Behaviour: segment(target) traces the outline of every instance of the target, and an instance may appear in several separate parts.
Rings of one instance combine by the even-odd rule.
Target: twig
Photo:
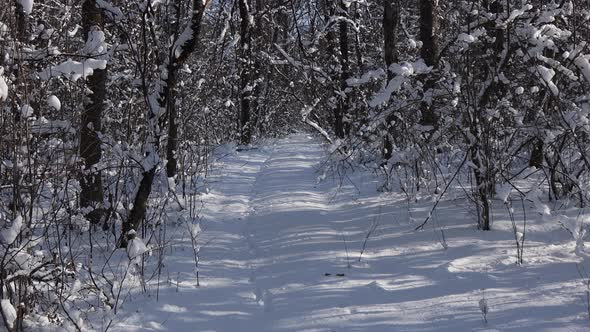
[[[431,218],[432,214],[437,207],[440,202],[450,186],[454,181],[455,178],[461,170],[468,158],[468,154],[466,153],[464,158],[458,168],[453,175],[451,179],[446,185],[442,193],[440,194],[432,208],[429,212],[428,215],[422,223],[413,230],[416,230],[414,231],[423,229],[424,227],[428,222]]]

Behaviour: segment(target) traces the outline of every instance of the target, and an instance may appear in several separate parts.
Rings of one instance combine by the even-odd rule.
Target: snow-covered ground
[[[136,293],[128,298],[111,329],[117,331],[466,331],[474,330],[589,331],[590,327],[586,305],[586,289],[576,267],[582,260],[574,254],[575,244],[570,235],[549,218],[543,219],[533,212],[528,213],[529,222],[522,266],[516,266],[514,238],[510,222],[501,203],[497,201],[493,231],[478,232],[470,204],[459,192],[450,194],[440,205],[424,231],[413,231],[434,205],[431,197],[408,203],[403,194],[378,192],[379,181],[367,173],[347,174],[351,177],[343,182],[336,174],[318,182],[327,153],[319,140],[305,134],[297,134],[248,151],[232,152],[220,158],[208,179],[209,193],[203,195],[202,233],[197,240],[200,246],[200,284],[197,288],[191,240],[180,235],[167,254],[157,301],[154,283],[149,284],[147,293]],[[479,304],[484,297],[488,307],[487,324],[483,320]],[[516,218],[521,222],[522,212],[515,208]]]

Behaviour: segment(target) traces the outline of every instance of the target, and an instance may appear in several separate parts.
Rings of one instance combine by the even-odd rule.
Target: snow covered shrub
[[[441,25],[447,31],[441,38],[436,62],[431,66],[424,65],[425,60],[411,50],[412,38],[405,47],[396,44],[399,60],[389,68],[392,74],[387,77],[384,70],[374,68],[357,77],[348,80],[348,85],[354,88],[361,86],[375,92],[367,101],[369,110],[364,121],[357,124],[357,136],[350,136],[348,146],[353,148],[345,159],[355,158],[362,160],[372,155],[376,166],[385,166],[387,176],[395,181],[396,169],[404,165],[411,168],[415,187],[420,188],[421,181],[435,181],[434,192],[440,191],[438,183],[448,184],[448,179],[471,181],[470,192],[476,207],[478,227],[485,230],[491,229],[491,202],[496,190],[496,184],[514,176],[530,166],[542,169],[548,180],[551,197],[557,199],[575,199],[581,207],[588,203],[590,161],[588,149],[590,101],[589,97],[590,63],[586,42],[581,36],[589,30],[582,23],[588,16],[587,11],[575,11],[575,4],[569,1],[553,2],[525,1],[517,4],[499,1],[441,3],[439,8],[447,19],[460,21],[462,25],[454,25],[444,19]],[[425,102],[434,110],[437,121],[434,128],[425,126],[420,116]],[[461,176],[455,177],[448,170],[449,162],[462,169]],[[377,91],[371,83],[385,79],[386,83]],[[379,163],[380,154],[386,158],[386,163]],[[380,145],[389,144],[385,151]],[[409,39],[411,32],[404,31]]]

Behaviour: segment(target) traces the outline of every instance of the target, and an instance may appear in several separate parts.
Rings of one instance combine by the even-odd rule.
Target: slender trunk
[[[436,66],[436,58],[438,53],[439,43],[438,35],[439,31],[438,2],[438,0],[420,0],[420,40],[422,41],[421,56],[428,66]]]
[[[240,140],[242,144],[250,144],[252,132],[251,115],[252,107],[251,107],[253,87],[252,86],[252,36],[251,37],[252,30],[251,21],[250,4],[248,0],[238,0],[239,11],[240,15],[240,82]]]
[[[481,230],[488,231],[491,229],[491,208],[489,198],[491,194],[490,181],[492,180],[485,174],[483,174],[481,170],[484,166],[482,166],[478,155],[481,150],[473,147],[471,154],[472,161],[476,167],[473,171],[475,180],[476,192],[478,199],[477,204],[482,204],[479,206],[478,225]]]
[[[333,125],[332,125],[335,135],[340,138],[344,137],[342,125],[342,114],[340,102],[340,96],[336,95],[335,98],[337,98],[336,102],[330,104],[333,118]],[[326,34],[327,54],[328,61],[333,61],[338,58],[336,40],[337,36],[334,29],[329,28]],[[336,16],[336,7],[334,3],[335,0],[324,0],[325,21],[329,22]],[[340,78],[337,71],[333,70],[330,74],[331,80],[333,82],[339,82]]]
[[[15,12],[16,22],[17,40],[21,41],[21,42],[25,41],[25,37],[27,33],[27,29],[28,25],[29,17],[27,13],[25,13],[23,6],[19,0],[15,0]]]
[[[23,175],[20,167],[16,166],[20,163],[21,153],[21,147],[27,143],[22,136],[23,122],[21,116],[21,112],[18,103],[18,93],[12,99],[11,104],[13,115],[12,146],[12,161],[15,166],[12,169],[12,201],[9,206],[14,219],[24,203],[21,198],[21,182]],[[15,0],[15,7],[16,40],[18,44],[17,50],[23,48],[27,40],[28,32],[29,15],[25,11],[20,1]],[[20,58],[18,65],[13,65],[12,69],[15,79],[13,83],[17,91],[26,96],[27,90],[25,75],[25,67]]]
[[[394,78],[394,75],[390,69],[392,64],[398,62],[398,53],[396,48],[397,38],[397,34],[399,23],[399,0],[383,0],[383,8],[384,8],[382,25],[383,23],[384,53],[384,58],[386,69],[388,82]],[[394,134],[391,124],[393,120],[392,113],[386,117],[386,134],[384,138],[382,154],[384,165],[392,156],[393,145],[392,138]]]
[[[486,231],[491,229],[491,212],[490,199],[493,195],[495,190],[495,170],[492,161],[494,157],[489,147],[489,143],[485,137],[485,133],[489,133],[489,128],[481,126],[490,126],[485,120],[485,110],[495,96],[503,95],[501,83],[493,81],[483,93],[477,102],[473,120],[470,129],[475,141],[472,147],[471,160],[475,166],[473,171],[475,180],[479,207],[479,228]],[[500,72],[506,63],[502,61],[502,54],[505,38],[503,29],[497,28],[495,22],[491,22],[484,26],[490,35],[494,36],[494,44],[489,46],[494,52],[496,69],[491,73],[487,73],[486,77],[495,76],[497,72]],[[497,15],[501,13],[503,9],[500,1],[495,1],[490,5],[491,12]]]
[[[531,155],[529,161],[529,166],[539,168],[543,167],[544,151],[543,153],[544,147],[544,143],[542,139],[538,138],[537,137],[534,141],[532,148]]]
[[[102,175],[100,170],[96,169],[102,155],[101,142],[99,135],[102,125],[101,121],[106,93],[107,70],[97,70],[88,77],[86,82],[89,93],[85,98],[81,121],[81,127],[79,153],[84,162],[84,171],[80,178],[80,207],[84,209],[91,209],[85,212],[86,216],[93,224],[99,223],[104,215]],[[102,12],[97,6],[95,0],[85,0],[82,5],[82,22],[85,41],[90,42],[101,34],[104,27],[104,20]],[[98,56],[95,50],[87,50],[90,56]]]
[[[156,167],[153,167],[142,173],[142,179],[141,181],[135,197],[133,207],[128,217],[127,222],[123,223],[122,228],[121,243],[121,247],[126,247],[127,243],[126,235],[129,231],[138,229],[146,214],[147,209],[147,205],[156,171]]]
[[[167,155],[166,172],[168,178],[175,178],[177,174],[177,168],[178,160],[177,162],[178,139],[178,123],[177,125],[178,112],[175,101],[176,97],[175,93],[177,81],[177,69],[172,65],[170,65],[168,71],[168,77],[166,81],[166,86],[165,90],[166,96],[162,107],[166,107],[168,116],[168,126]]]
[[[168,56],[169,61],[167,70],[168,74],[162,95],[160,96],[159,104],[166,109],[168,117],[168,133],[166,151],[166,173],[168,178],[176,179],[178,164],[178,123],[177,125],[178,112],[176,106],[176,97],[177,71],[175,67],[175,61],[172,60],[174,56],[175,48],[171,47]],[[173,23],[170,34],[174,37],[174,40],[178,40],[180,31],[181,11],[179,1],[172,3],[173,12],[172,16],[176,18]]]
[[[185,28],[185,33],[190,34],[189,38],[180,44],[174,44],[169,52],[167,70],[164,72],[160,73],[160,84],[163,90],[159,93],[158,100],[159,108],[168,108],[175,103],[174,96],[172,92],[175,88],[177,71],[194,51],[200,35],[202,18],[209,1],[197,0],[193,0],[191,18],[189,25]],[[127,247],[127,241],[126,234],[131,230],[137,230],[146,216],[147,206],[158,164],[156,161],[149,169],[144,170],[140,184],[135,197],[133,207],[127,219],[123,224],[122,229],[122,234],[120,238],[120,247]],[[153,158],[157,160],[157,156],[150,156],[150,154],[158,152],[159,137],[157,133],[157,129],[158,120],[153,110],[150,110],[150,124],[152,132],[148,138],[148,144],[151,148],[147,153],[146,158]]]
[[[336,134],[339,138],[343,138],[349,134],[350,130],[350,124],[345,120],[349,106],[349,101],[345,91],[347,87],[347,80],[350,76],[349,50],[348,29],[348,22],[342,19],[339,23],[339,37],[340,59],[341,70],[340,73],[340,93],[338,97],[338,104],[335,110],[335,123],[334,125]],[[340,0],[339,6],[341,15],[347,17],[348,15],[348,9],[343,0]]]
[[[421,56],[428,66],[436,67],[439,44],[438,36],[439,32],[438,0],[420,0],[420,39],[422,43]],[[421,103],[421,114],[422,112],[421,125],[428,126],[435,128],[438,122],[438,118],[432,106],[432,98],[428,97]],[[432,90],[434,89],[435,81],[431,76],[425,80],[423,89],[425,95],[432,94]]]
[[[251,43],[255,45],[256,54],[253,50],[250,54],[252,58],[252,83],[253,85],[251,99],[251,112],[250,127],[251,135],[254,136],[261,132],[261,123],[262,125],[264,103],[261,102],[263,95],[263,82],[265,78],[263,65],[261,57],[262,53],[265,51],[268,44],[267,33],[269,33],[265,30],[263,14],[264,14],[266,5],[265,0],[255,0],[256,8],[256,12],[253,14],[255,23],[254,27],[251,27],[253,31],[253,35]]]

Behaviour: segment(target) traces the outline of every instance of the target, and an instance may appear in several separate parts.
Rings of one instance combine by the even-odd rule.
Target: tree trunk
[[[172,62],[168,67],[168,76],[165,80],[166,84],[163,92],[159,99],[160,106],[166,108],[168,116],[168,134],[166,152],[167,161],[166,166],[166,173],[168,178],[175,178],[177,174],[178,129],[177,119],[178,117],[178,111],[176,107],[176,96],[175,92],[177,83],[177,68]],[[172,54],[168,57],[172,59]]]
[[[251,107],[253,87],[252,76],[252,34],[250,4],[248,0],[238,0],[239,11],[240,15],[240,56],[239,60],[240,72],[240,142],[245,145],[251,143],[252,128],[251,119]]]
[[[399,0],[383,0],[383,8],[384,8],[382,25],[383,23],[384,53],[384,58],[386,69],[388,82],[394,78],[394,74],[391,72],[390,68],[392,64],[398,62],[398,53],[396,48],[398,27],[399,25]],[[392,157],[393,141],[392,143],[393,129],[390,123],[394,120],[391,114],[386,117],[386,134],[384,138],[382,154],[383,164],[384,164]]]
[[[474,175],[478,201],[478,219],[480,229],[487,231],[491,229],[491,211],[490,198],[494,195],[496,179],[492,153],[488,143],[483,136],[490,130],[483,126],[490,126],[485,121],[485,110],[494,97],[503,95],[501,82],[492,81],[482,94],[475,106],[472,122],[470,125],[470,131],[475,140],[471,149],[471,161],[476,166],[473,170]],[[495,54],[494,62],[497,67],[496,72],[500,72],[506,63],[501,61],[502,59],[501,55],[504,45],[504,31],[496,27],[495,23],[492,22],[484,26],[490,36],[494,36],[494,44],[490,45],[483,52],[487,52],[490,48],[494,50]],[[494,1],[490,8],[492,13],[499,15],[503,9],[500,1]],[[495,73],[487,73],[487,75],[495,76]]]
[[[96,167],[102,157],[101,142],[98,134],[101,130],[101,120],[106,92],[107,70],[96,70],[88,77],[86,82],[89,93],[85,98],[81,121],[81,127],[79,153],[84,162],[84,171],[80,178],[80,208],[93,210],[85,212],[86,217],[94,224],[99,223],[104,215],[102,173]],[[83,35],[88,43],[95,35],[104,29],[104,20],[102,12],[97,6],[95,0],[85,0],[82,5],[82,15]],[[98,56],[92,51],[89,56]]]
[[[439,44],[438,36],[439,32],[438,0],[420,0],[420,39],[422,43],[421,56],[428,66],[436,67]],[[432,106],[432,102],[431,98],[427,98],[421,104],[421,114],[422,112],[421,124],[425,126],[430,126],[434,129],[438,123],[438,118]],[[431,93],[434,88],[435,82],[434,78],[428,77],[424,83],[423,91],[425,95]]]
[[[178,123],[177,125],[178,112],[176,106],[176,94],[177,74],[174,61],[169,60],[174,58],[175,47],[170,47],[168,57],[169,61],[167,71],[169,76],[167,77],[163,92],[159,99],[159,104],[166,108],[168,119],[168,133],[166,151],[166,173],[168,178],[175,178],[177,174],[178,162]],[[176,16],[172,26],[171,34],[175,41],[180,37],[180,24],[181,16],[180,2],[177,1],[172,3],[173,13],[171,16]]]
[[[29,15],[25,12],[21,3],[19,0],[14,0],[15,6],[16,27],[17,35],[16,37],[18,41],[23,42],[26,40],[27,30],[29,18]]]
[[[160,73],[160,85],[162,89],[159,94],[158,99],[159,108],[173,109],[175,103],[173,91],[176,85],[176,79],[178,70],[194,51],[200,35],[202,18],[209,1],[197,0],[193,0],[191,18],[190,22],[183,33],[190,33],[190,37],[180,44],[175,43],[169,53],[167,71]],[[133,207],[127,219],[123,224],[122,229],[122,233],[119,243],[121,247],[127,247],[127,239],[126,234],[131,230],[137,230],[146,216],[147,206],[158,164],[156,161],[149,169],[144,170],[140,184],[135,197]],[[154,147],[147,152],[146,158],[150,158],[150,153],[158,153],[158,146],[159,136],[148,138],[148,145]],[[153,110],[150,110],[150,124],[157,127],[158,120]],[[151,128],[156,133],[158,128]],[[167,152],[176,151],[169,148]],[[158,159],[152,155],[151,158]]]
[[[336,134],[339,138],[343,138],[350,133],[350,125],[345,122],[345,120],[349,106],[349,102],[348,98],[345,94],[345,90],[347,87],[347,80],[350,76],[349,50],[348,29],[348,23],[344,20],[339,21],[339,37],[340,59],[341,70],[340,75],[340,93],[338,97],[338,104],[335,110],[335,123],[334,125]],[[342,16],[348,16],[348,9],[343,0],[340,0],[339,5]]]
[[[15,165],[12,169],[12,200],[9,206],[14,218],[20,210],[24,203],[21,197],[21,183],[23,176],[21,168],[17,166],[19,162],[21,147],[26,144],[26,138],[22,137],[22,121],[20,108],[18,107],[19,93],[16,93],[11,103],[13,115],[12,144],[11,146],[13,163]],[[20,1],[15,0],[15,10],[16,40],[20,45],[20,47],[24,47],[27,41],[28,31],[29,16],[25,11]],[[11,70],[15,78],[14,83],[15,90],[25,94],[26,97],[27,87],[25,77],[26,77],[25,66],[20,59],[17,65],[13,65]]]

